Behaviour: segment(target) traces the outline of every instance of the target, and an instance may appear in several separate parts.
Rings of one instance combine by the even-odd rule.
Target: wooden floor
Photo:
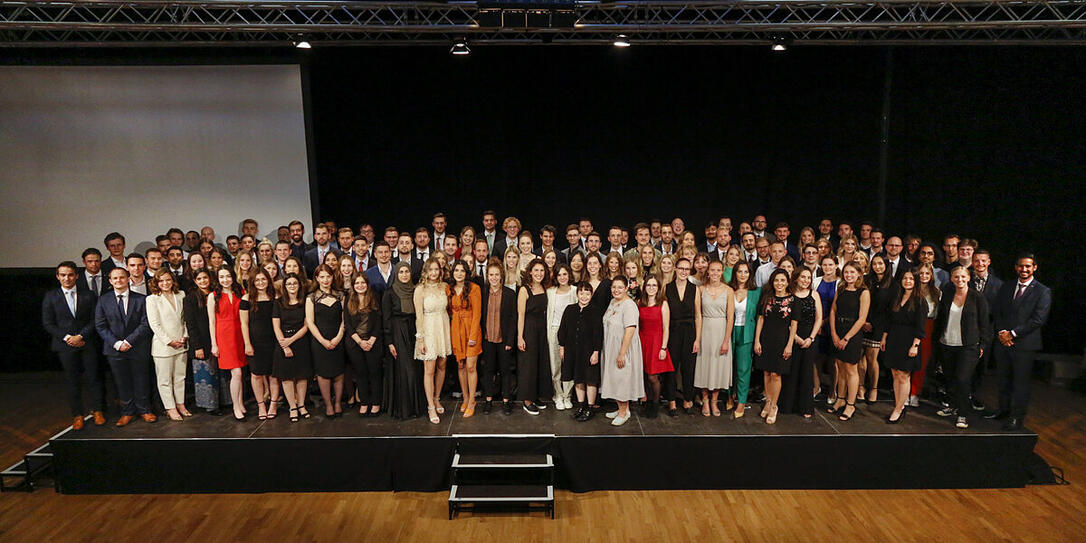
[[[843,491],[687,491],[557,493],[555,521],[540,514],[463,514],[455,521],[446,520],[446,493],[327,493],[240,495],[150,495],[64,496],[49,489],[0,495],[0,542],[153,541],[157,542],[282,541],[291,543],[341,541],[555,541],[739,541],[996,542],[1086,542],[1086,398],[1035,382],[1029,427],[1041,435],[1037,450],[1050,464],[1064,468],[1071,485],[1002,490]],[[59,375],[0,376],[0,465],[6,467],[67,425]]]

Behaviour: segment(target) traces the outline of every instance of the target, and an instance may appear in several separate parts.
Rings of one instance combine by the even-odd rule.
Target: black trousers
[[[993,355],[996,361],[997,369],[999,396],[999,410],[1008,411],[1015,417],[1021,419],[1025,416],[1030,396],[1029,387],[1033,363],[1036,353],[1035,351],[1020,350],[1016,347],[1006,347],[1001,344],[997,340],[993,346]]]
[[[484,339],[482,354],[480,360],[482,380],[480,386],[486,397],[497,398],[507,401],[514,399],[516,380],[516,363],[512,350],[506,350],[504,343],[492,343]]]
[[[117,386],[118,397],[123,404],[121,414],[132,416],[144,414],[151,412],[149,400],[150,392],[150,373],[146,359],[141,358],[131,358],[107,357]]]
[[[784,413],[813,414],[813,380],[814,364],[818,353],[816,346],[813,342],[810,347],[803,349],[793,346],[793,352],[790,361],[790,372],[782,377],[782,388],[780,393],[779,406],[780,411]]]
[[[970,396],[973,394],[977,365],[980,359],[978,345],[966,346],[949,346],[938,343],[939,348],[942,353],[943,367],[950,393],[954,400],[953,405],[958,409],[958,416],[966,416],[971,410]]]
[[[354,376],[361,405],[381,405],[383,389],[383,349],[379,341],[374,343],[373,347],[368,351],[364,351],[352,338],[347,338],[345,342],[351,372]]]
[[[693,323],[678,322],[670,324],[668,348],[676,371],[668,373],[663,387],[668,399],[682,399],[687,402],[692,402],[698,394],[694,385],[694,377],[697,355],[692,352],[696,335]],[[682,389],[681,396],[677,390],[680,380]]]
[[[91,398],[91,411],[105,411],[104,388],[104,381],[99,366],[99,357],[93,346],[88,344],[85,348],[79,350],[73,349],[66,349],[57,353],[65,373],[69,406],[73,417],[87,414],[82,398],[84,388],[89,388],[88,392]]]

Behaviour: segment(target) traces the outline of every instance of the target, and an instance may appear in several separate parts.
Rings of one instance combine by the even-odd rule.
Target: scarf
[[[399,262],[394,268],[392,272],[393,282],[392,289],[399,298],[401,302],[401,308],[403,313],[415,313],[413,301],[413,297],[415,285],[409,281],[408,283],[401,282],[398,278],[398,273],[401,268],[408,268],[410,271],[410,265],[406,262]]]

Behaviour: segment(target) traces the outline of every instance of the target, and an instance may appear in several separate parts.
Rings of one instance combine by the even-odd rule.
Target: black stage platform
[[[853,420],[845,423],[821,411],[808,423],[796,415],[780,415],[776,425],[765,425],[756,405],[741,419],[687,415],[646,419],[634,416],[622,427],[613,427],[603,414],[584,424],[572,420],[569,411],[546,410],[534,417],[517,408],[507,417],[499,409],[463,420],[454,401],[446,401],[442,423],[435,425],[424,419],[361,418],[353,412],[332,420],[324,419],[314,407],[312,419],[291,423],[282,409],[276,420],[235,422],[230,415],[215,418],[200,413],[182,423],[162,419],[152,425],[138,420],[124,428],[88,424],[84,431],[65,431],[51,440],[59,490],[64,493],[157,493],[398,490],[435,491],[448,488],[449,468],[459,434],[555,434],[548,447],[555,457],[559,487],[577,491],[616,489],[749,489],[766,488],[827,489],[1023,487],[1027,481],[1025,465],[1038,438],[1033,432],[1002,433],[997,423],[976,416],[967,430],[955,429],[951,420],[936,417],[932,405],[910,410],[900,425],[887,425],[884,420],[893,406],[885,401],[873,406],[860,404]]]

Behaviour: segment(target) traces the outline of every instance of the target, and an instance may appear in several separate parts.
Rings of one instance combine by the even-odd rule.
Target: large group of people
[[[445,413],[441,394],[452,387],[462,417],[512,411],[569,410],[576,421],[587,422],[603,410],[613,426],[627,423],[636,407],[644,417],[692,415],[741,417],[757,402],[766,425],[791,412],[810,421],[820,400],[840,422],[852,420],[861,402],[877,402],[881,370],[888,367],[894,406],[885,422],[896,425],[923,395],[943,404],[937,413],[966,429],[971,414],[1003,419],[1008,430],[1020,428],[1028,406],[1030,368],[1051,303],[1051,292],[1034,277],[1038,259],[1025,253],[1014,261],[1015,279],[1004,282],[992,272],[991,254],[975,241],[949,233],[940,245],[912,236],[889,235],[869,222],[834,224],[829,218],[792,236],[790,225],[780,221],[771,232],[762,214],[733,228],[730,216],[708,223],[700,237],[678,218],[599,230],[585,217],[560,231],[548,224],[531,233],[516,219],[485,211],[480,226],[451,231],[444,214],[436,213],[429,228],[385,228],[381,239],[369,223],[356,230],[327,221],[316,224],[309,244],[300,220],[278,228],[273,242],[260,236],[258,222],[248,219],[220,245],[212,228],[186,232],[172,227],[145,252],[126,253],[126,238],[116,231],[104,237],[105,257],[96,247],[84,250],[81,266],[68,260],[55,267],[59,285],[42,301],[43,322],[66,373],[74,429],[81,429],[88,413],[97,425],[106,424],[101,357],[108,362],[122,407],[116,426],[156,420],[155,405],[176,422],[194,415],[186,404],[189,371],[196,410],[221,416],[226,405],[238,421],[248,418],[246,383],[259,419],[275,418],[284,406],[292,422],[310,418],[309,383],[316,380],[324,417],[337,418],[349,407],[361,416],[424,417],[437,424]],[[986,411],[975,395],[987,358],[994,359],[999,382],[999,409]]]

